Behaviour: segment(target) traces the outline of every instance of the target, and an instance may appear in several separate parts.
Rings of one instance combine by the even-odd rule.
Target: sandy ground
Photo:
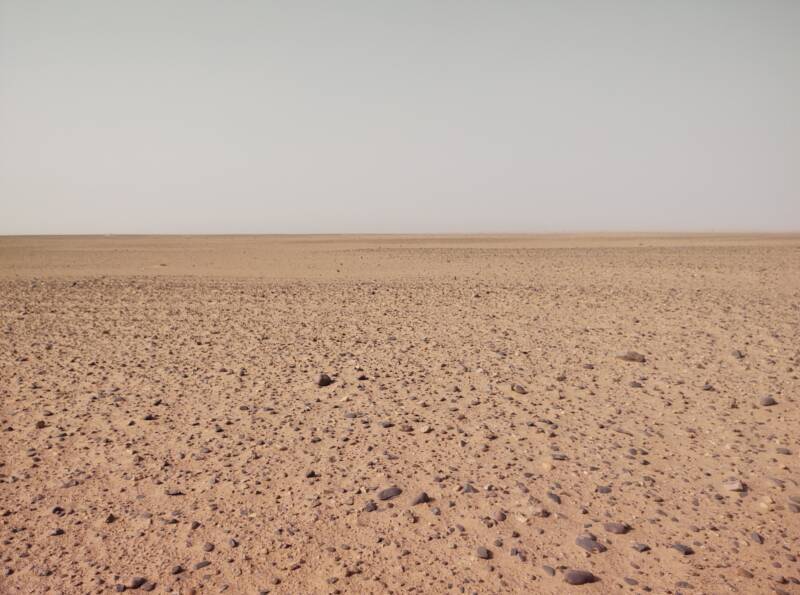
[[[0,593],[103,593],[125,590],[190,593],[800,593],[800,236],[605,236],[523,237],[186,237],[0,238]],[[331,385],[318,386],[321,372],[330,375]]]

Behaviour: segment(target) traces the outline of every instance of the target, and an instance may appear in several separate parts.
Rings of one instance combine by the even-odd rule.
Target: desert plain
[[[327,594],[476,593],[800,593],[800,235],[602,235],[530,236],[209,236],[3,237],[0,245],[0,593],[103,593],[118,592]]]

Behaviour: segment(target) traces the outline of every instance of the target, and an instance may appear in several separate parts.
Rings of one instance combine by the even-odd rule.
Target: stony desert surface
[[[4,237],[0,243],[0,593],[382,593],[800,593],[800,235],[598,235],[568,236]]]

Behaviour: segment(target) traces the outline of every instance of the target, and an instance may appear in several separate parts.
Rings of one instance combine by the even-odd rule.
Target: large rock
[[[596,581],[598,578],[589,571],[573,569],[568,569],[564,574],[564,581],[571,585],[581,585],[591,583]]]

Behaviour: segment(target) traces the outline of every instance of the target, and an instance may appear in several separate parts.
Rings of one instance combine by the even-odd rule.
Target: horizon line
[[[84,237],[99,238],[122,237],[254,237],[365,237],[422,237],[505,236],[677,236],[701,236],[705,235],[722,236],[750,235],[755,236],[777,236],[800,235],[800,228],[793,230],[772,230],[768,231],[748,229],[719,231],[715,230],[624,230],[540,231],[510,231],[402,232],[151,232],[71,233],[0,233],[0,238],[53,238]]]

